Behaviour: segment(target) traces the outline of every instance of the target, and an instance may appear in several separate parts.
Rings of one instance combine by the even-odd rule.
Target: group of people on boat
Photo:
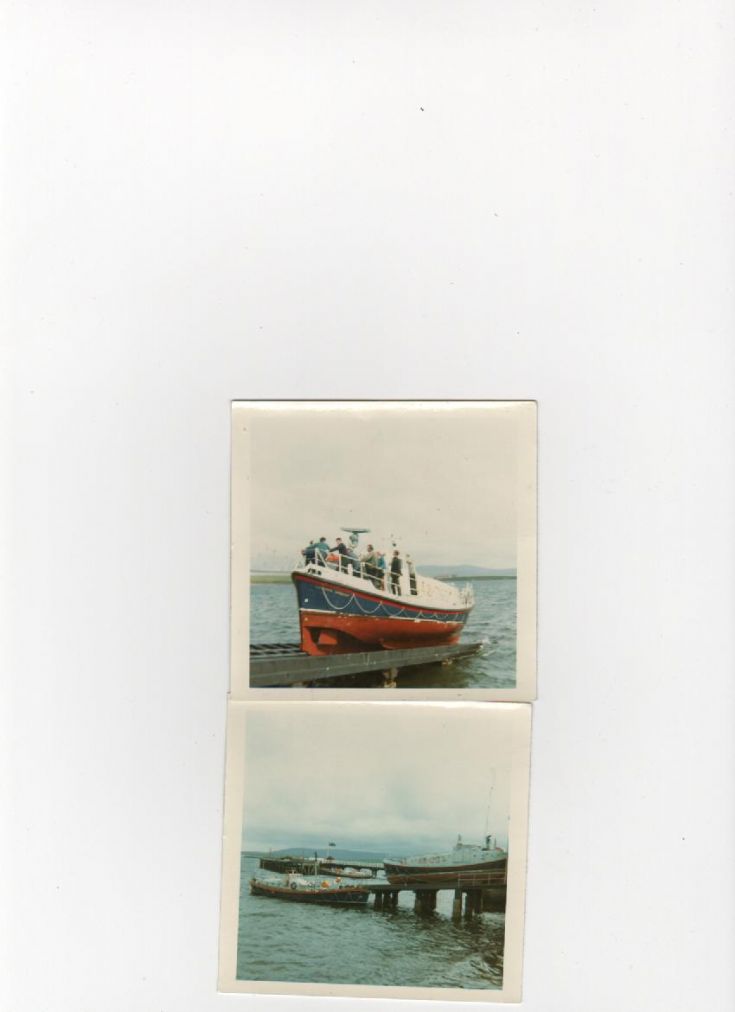
[[[358,556],[353,546],[348,546],[341,537],[336,537],[336,544],[330,547],[325,537],[321,536],[318,541],[312,540],[302,551],[306,564],[315,564],[337,569],[346,574],[351,567],[353,575],[369,580],[378,589],[388,589],[386,585],[386,572],[390,574],[389,588],[392,594],[400,596],[401,590],[400,582],[403,572],[403,560],[398,549],[394,549],[390,562],[386,561],[385,553],[376,550],[372,544],[368,544],[366,552]],[[406,567],[409,577],[410,595],[417,595],[417,585],[415,568],[411,559],[406,556]]]

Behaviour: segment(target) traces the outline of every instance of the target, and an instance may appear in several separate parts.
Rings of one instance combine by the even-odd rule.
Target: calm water
[[[516,581],[513,577],[471,581],[475,596],[475,606],[469,617],[461,641],[481,641],[484,645],[482,653],[444,667],[439,665],[419,666],[400,672],[399,685],[403,688],[481,688],[490,687],[511,688],[515,686],[516,652]],[[274,584],[251,584],[251,639],[252,643],[298,642],[299,634],[296,592],[292,584]],[[329,681],[333,685],[377,685],[381,683],[380,675],[352,677]],[[465,581],[457,581],[457,585],[463,586]]]
[[[439,891],[436,912],[421,917],[413,912],[413,892],[401,892],[399,909],[390,911],[372,909],[372,899],[365,908],[351,909],[315,906],[250,895],[248,881],[258,868],[258,858],[242,856],[237,971],[240,980],[259,980],[392,986],[479,988],[498,989],[502,986],[504,931],[504,913],[488,913],[456,923],[451,920],[452,891]]]

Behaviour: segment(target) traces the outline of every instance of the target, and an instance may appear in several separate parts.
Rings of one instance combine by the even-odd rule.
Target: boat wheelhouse
[[[454,644],[458,641],[475,601],[470,585],[461,588],[417,573],[410,556],[403,556],[394,548],[391,557],[386,552],[384,568],[377,563],[380,553],[358,554],[359,533],[369,533],[367,528],[341,528],[350,534],[350,547],[343,545],[343,552],[323,551],[316,545],[305,551],[305,561],[291,572],[298,599],[302,651],[312,655],[321,655]],[[391,572],[391,560],[394,556],[401,560],[401,573]]]

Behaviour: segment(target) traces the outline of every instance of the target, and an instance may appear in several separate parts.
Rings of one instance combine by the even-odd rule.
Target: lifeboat
[[[459,838],[451,851],[439,854],[420,855],[404,858],[385,858],[384,863],[386,877],[391,884],[406,886],[445,883],[449,886],[468,886],[479,887],[505,884],[507,869],[507,852],[497,844],[494,838],[486,836],[484,844],[466,844]]]
[[[322,655],[455,644],[458,640],[475,602],[471,586],[461,588],[418,574],[410,556],[404,556],[394,546],[389,553],[374,553],[370,562],[358,552],[359,534],[369,532],[364,528],[341,528],[350,533],[349,546],[342,544],[342,551],[318,551],[318,544],[305,552],[305,560],[291,574],[297,592],[302,650],[311,655]],[[383,567],[377,564],[380,554],[385,562]],[[397,558],[399,565],[390,565]]]

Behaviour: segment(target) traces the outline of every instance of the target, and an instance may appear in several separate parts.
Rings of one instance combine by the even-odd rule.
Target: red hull
[[[456,621],[440,621],[416,620],[311,612],[300,610],[301,648],[307,653],[313,655],[356,652],[378,649],[408,649],[416,647],[453,644],[459,641],[464,623]]]
[[[435,882],[447,882],[453,884],[477,887],[483,885],[505,885],[507,873],[507,857],[484,863],[441,866],[411,865],[384,861],[386,877],[391,884],[412,885],[429,885]]]

